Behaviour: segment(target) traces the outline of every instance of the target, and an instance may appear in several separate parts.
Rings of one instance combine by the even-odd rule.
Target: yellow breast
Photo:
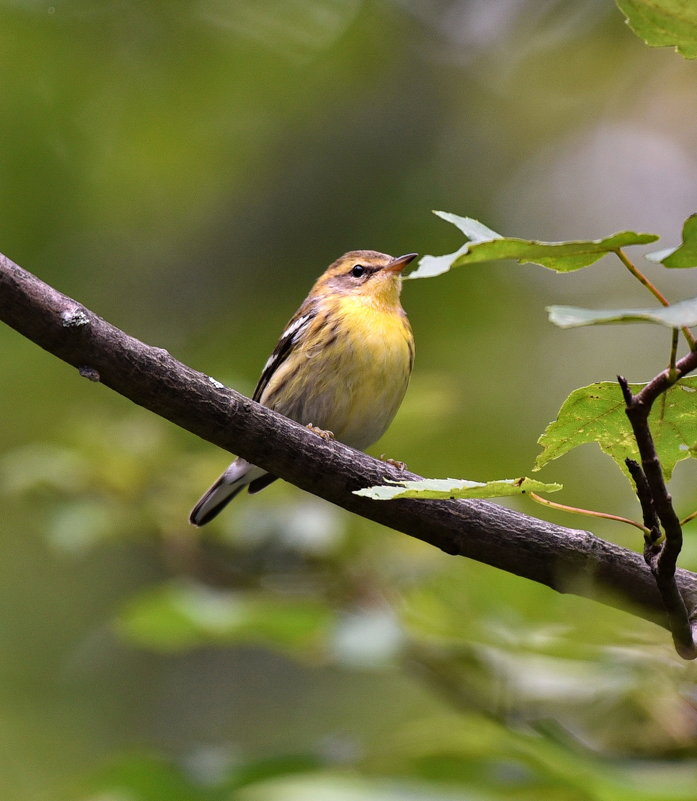
[[[269,387],[279,401],[268,404],[299,422],[332,431],[338,440],[357,448],[364,449],[380,438],[396,414],[407,388],[413,362],[413,339],[410,326],[401,306],[386,308],[384,304],[367,302],[364,297],[345,296],[331,314],[332,326],[324,338],[306,343],[277,372]],[[285,382],[286,391],[275,393],[279,381]]]
[[[319,405],[325,423],[316,424],[334,431],[336,439],[361,449],[366,448],[382,435],[394,417],[406,391],[413,361],[413,340],[409,323],[401,307],[396,310],[365,302],[363,298],[349,296],[342,300],[336,342],[326,354],[326,361],[322,368],[319,395],[327,399]]]

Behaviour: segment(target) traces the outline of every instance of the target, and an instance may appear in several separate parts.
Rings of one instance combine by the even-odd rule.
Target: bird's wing
[[[274,350],[264,366],[259,380],[252,397],[254,401],[259,401],[272,376],[278,368],[288,357],[294,346],[304,335],[317,313],[317,309],[314,304],[304,303],[289,323],[279,340]]]

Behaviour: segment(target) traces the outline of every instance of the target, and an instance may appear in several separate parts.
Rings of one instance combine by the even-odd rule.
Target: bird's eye
[[[354,278],[360,278],[365,272],[365,267],[359,264],[352,266],[350,273]]]

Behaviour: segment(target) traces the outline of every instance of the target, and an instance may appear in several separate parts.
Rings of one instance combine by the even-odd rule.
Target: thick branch
[[[387,478],[418,478],[338,443],[324,441],[311,432],[175,360],[167,351],[149,346],[125,334],[73,300],[56,291],[0,255],[0,319],[54,355],[74,366],[86,377],[97,380],[136,403],[220,447],[240,455],[292,483],[357,514],[417,538],[454,555],[463,555],[564,592],[569,592],[623,608],[666,626],[666,617],[658,591],[640,555],[599,539],[590,533],[557,526],[486,501],[427,501],[421,500],[375,501],[352,494],[355,489],[381,483]],[[680,570],[675,576],[685,598],[697,599],[697,575]]]

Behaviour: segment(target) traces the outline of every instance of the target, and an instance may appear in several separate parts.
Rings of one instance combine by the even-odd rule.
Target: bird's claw
[[[328,430],[324,430],[310,423],[306,425],[306,428],[325,440],[332,440],[335,438],[333,432]]]
[[[380,460],[390,465],[400,471],[404,471],[407,470],[407,465],[405,462],[386,457],[386,454],[380,454]]]

